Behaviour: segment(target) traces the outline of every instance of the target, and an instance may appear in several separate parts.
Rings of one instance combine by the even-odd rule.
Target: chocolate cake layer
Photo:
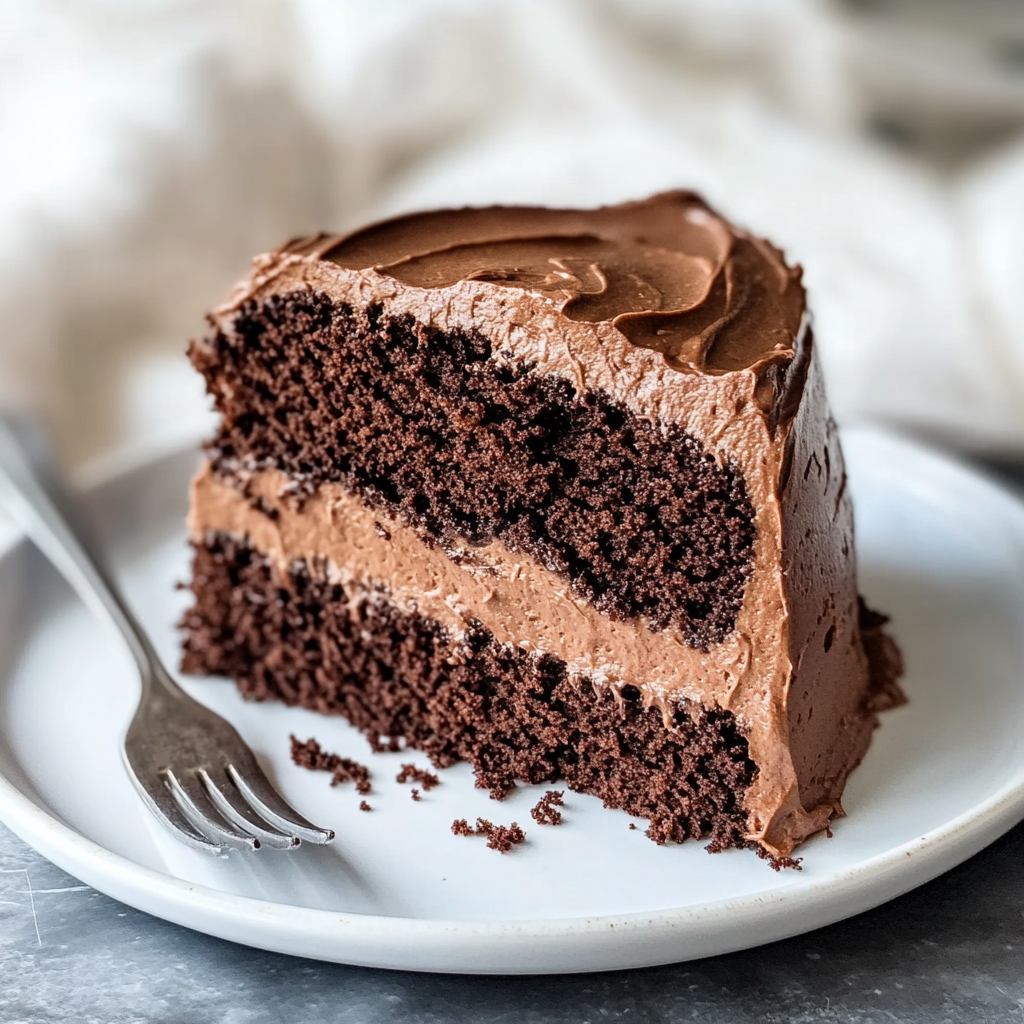
[[[382,747],[399,738],[426,753],[439,768],[464,760],[472,764],[479,784],[500,798],[519,780],[537,784],[563,778],[575,791],[595,794],[608,805],[651,820],[647,835],[659,842],[707,839],[714,850],[745,844],[747,816],[742,799],[756,771],[733,715],[679,702],[667,727],[658,710],[644,707],[637,691],[624,690],[618,697],[585,679],[570,681],[563,661],[499,643],[479,623],[456,637],[438,621],[401,610],[384,590],[332,583],[299,562],[283,580],[269,559],[224,535],[211,533],[194,551],[195,606],[186,617],[185,671],[231,675],[248,697],[274,699],[346,717]]]
[[[445,547],[501,540],[510,550],[524,552],[569,581],[574,591],[614,618],[642,618],[652,629],[674,626],[691,645],[705,650],[733,630],[752,559],[753,512],[736,466],[718,463],[698,441],[674,424],[656,425],[598,392],[579,393],[563,378],[534,373],[531,364],[497,364],[489,341],[479,333],[426,329],[409,315],[388,318],[378,303],[361,312],[317,292],[295,291],[242,305],[229,332],[218,331],[194,357],[211,382],[223,423],[210,448],[215,467],[277,467],[307,488],[336,481],[388,514],[399,516]]]

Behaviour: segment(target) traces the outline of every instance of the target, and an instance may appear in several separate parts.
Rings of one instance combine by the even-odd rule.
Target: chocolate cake
[[[194,605],[185,618],[185,671],[232,676],[246,695],[346,716],[379,748],[418,748],[438,767],[469,760],[481,785],[500,798],[518,781],[563,783],[650,821],[647,835],[659,842],[704,838],[712,851],[747,844],[780,858],[839,814],[845,781],[868,747],[878,711],[899,702],[900,653],[858,598],[852,516],[840,447],[822,388],[800,275],[773,246],[729,224],[690,192],[594,210],[495,207],[412,214],[348,234],[300,239],[256,260],[251,275],[210,318],[212,333],[189,350],[222,416],[191,494]]]

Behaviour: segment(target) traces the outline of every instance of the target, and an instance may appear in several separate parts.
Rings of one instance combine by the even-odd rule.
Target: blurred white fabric
[[[967,447],[1024,451],[1024,138],[969,161],[904,152],[869,137],[865,123],[919,125],[924,137],[1008,135],[1024,123],[1024,29],[974,12],[969,33],[917,18],[912,0],[885,16],[824,0],[23,0],[4,0],[0,19],[0,402],[30,406],[45,414],[72,462],[125,441],[195,430],[208,413],[198,380],[182,356],[185,343],[255,253],[317,228],[344,229],[368,218],[417,207],[497,201],[591,204],[636,197],[670,186],[696,187],[732,218],[773,239],[805,267],[831,399],[840,419],[877,418]]]

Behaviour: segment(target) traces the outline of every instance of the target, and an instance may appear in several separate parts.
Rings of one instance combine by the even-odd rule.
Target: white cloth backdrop
[[[589,204],[631,198],[672,186],[696,187],[734,219],[772,238],[805,267],[832,402],[842,422],[874,417],[968,447],[1024,450],[1024,144],[1010,140],[974,160],[935,162],[869,139],[862,127],[887,84],[863,18],[824,0],[3,0],[0,11],[0,402],[33,407],[47,416],[72,462],[120,443],[195,429],[206,408],[201,389],[181,354],[189,336],[203,329],[202,314],[245,271],[250,255],[315,228],[341,229],[380,215],[423,206],[499,201]],[[957,92],[966,124],[996,113],[1010,122],[1024,110],[1024,82],[981,83],[980,70]],[[888,65],[900,82],[906,47]],[[916,101],[928,121],[929,92],[919,89]],[[934,108],[953,109],[948,94]]]

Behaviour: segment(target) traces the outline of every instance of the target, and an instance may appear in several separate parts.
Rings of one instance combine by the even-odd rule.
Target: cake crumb
[[[563,820],[562,813],[555,808],[564,805],[563,797],[564,791],[549,790],[531,811],[531,815],[538,824],[558,826],[562,824]]]
[[[780,857],[770,853],[757,843],[749,843],[748,846],[753,849],[757,856],[761,859],[766,861],[773,871],[778,872],[786,868],[798,871],[802,870],[802,858],[784,857]]]
[[[371,792],[370,778],[371,774],[368,768],[356,761],[323,751],[318,742],[312,737],[304,743],[298,740],[293,734],[290,738],[291,742],[291,758],[296,765],[311,770],[332,771],[331,785],[335,786],[348,781],[354,782],[358,793],[364,795]]]
[[[428,791],[439,785],[439,779],[437,775],[418,768],[413,764],[402,764],[400,773],[396,777],[396,782],[400,783],[404,783],[411,780],[420,783],[424,791]]]
[[[372,811],[372,808],[365,799],[359,803],[359,810],[366,812]]]
[[[418,788],[413,788],[411,792],[411,796],[412,800],[418,802],[421,800],[420,791]]]
[[[509,826],[495,825],[485,819],[477,818],[477,832],[486,836],[488,848],[496,850],[503,854],[508,852],[515,846],[525,842],[525,834],[519,825],[514,822]]]
[[[477,818],[476,828],[471,828],[465,819],[456,819],[451,826],[453,834],[463,836],[482,835],[487,838],[487,847],[503,854],[508,852],[515,846],[525,842],[525,834],[521,827],[515,821],[509,826],[496,825],[486,819]]]
[[[632,830],[637,830],[637,828],[636,824],[631,822],[629,825],[629,829]]]

